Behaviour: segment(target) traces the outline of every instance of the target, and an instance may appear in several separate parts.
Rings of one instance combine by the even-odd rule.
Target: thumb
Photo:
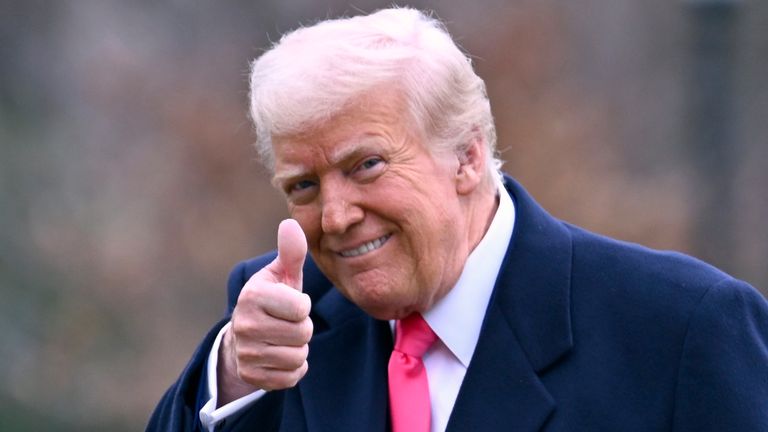
[[[283,278],[282,282],[300,291],[302,290],[302,269],[307,251],[307,243],[305,235],[298,222],[293,219],[286,219],[279,224],[277,236],[278,254],[276,261],[278,262],[278,270]]]

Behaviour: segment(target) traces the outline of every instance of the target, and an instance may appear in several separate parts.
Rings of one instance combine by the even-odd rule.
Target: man
[[[513,430],[518,431],[768,431],[768,304],[753,288],[703,263],[681,254],[659,252],[598,236],[552,218],[512,178],[500,175],[494,154],[495,132],[483,82],[438,22],[412,9],[388,9],[366,16],[324,22],[290,33],[253,63],[251,78],[251,112],[256,128],[259,154],[273,173],[273,184],[285,193],[292,218],[278,227],[278,252],[240,263],[229,277],[229,313],[204,340],[177,383],[168,390],[150,421],[148,430],[415,431]]]

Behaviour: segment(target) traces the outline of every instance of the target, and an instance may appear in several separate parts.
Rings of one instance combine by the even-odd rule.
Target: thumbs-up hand
[[[252,276],[242,289],[231,319],[231,326],[225,334],[219,354],[218,378],[219,406],[246,395],[256,389],[273,390],[294,387],[307,371],[308,343],[312,335],[313,325],[309,315],[311,304],[309,296],[302,293],[302,269],[307,251],[306,237],[296,220],[286,219],[278,226],[278,256],[268,265]]]

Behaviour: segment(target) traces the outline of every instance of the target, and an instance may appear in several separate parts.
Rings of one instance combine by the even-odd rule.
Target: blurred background
[[[371,11],[391,4],[383,1],[251,0],[205,1],[0,0],[0,430],[142,430],[161,393],[175,380],[202,336],[224,311],[226,275],[237,261],[274,248],[276,225],[287,213],[279,194],[272,189],[250,146],[253,138],[247,116],[247,64],[287,30],[327,17]],[[763,290],[768,288],[768,168],[768,2],[713,0],[611,0],[510,0],[478,1],[413,1],[412,6],[434,10],[473,59],[489,90],[506,167],[554,215],[598,232],[658,248],[681,250],[711,262]]]

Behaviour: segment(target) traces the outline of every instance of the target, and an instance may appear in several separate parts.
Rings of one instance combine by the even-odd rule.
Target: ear
[[[467,195],[476,190],[483,180],[485,171],[486,157],[486,150],[484,140],[479,131],[474,131],[476,132],[468,146],[462,149],[457,150],[458,165],[456,173],[456,184],[457,192],[461,195]]]

